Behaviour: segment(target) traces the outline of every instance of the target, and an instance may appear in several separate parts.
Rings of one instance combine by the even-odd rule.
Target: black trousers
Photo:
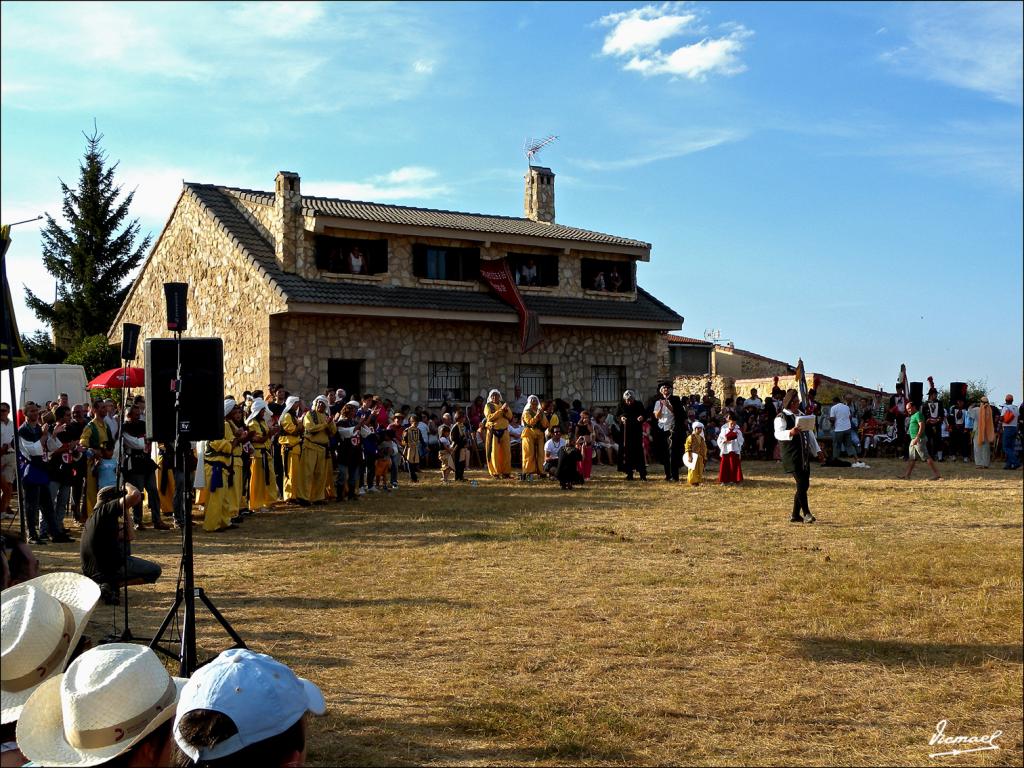
[[[801,512],[808,517],[811,513],[809,509],[807,492],[808,492],[810,480],[810,465],[804,467],[795,469],[792,474],[796,482],[796,490],[793,503],[792,519],[796,520],[801,517]]]
[[[938,458],[938,454],[942,452],[941,425],[937,424],[926,424],[924,428],[928,452],[934,458]]]
[[[464,475],[466,467],[466,462],[460,460],[457,457],[454,462],[455,466],[455,480],[460,481],[464,480]],[[462,452],[461,449],[456,449],[455,456],[460,456]]]
[[[666,466],[666,477],[675,480],[679,480],[680,469],[682,466],[682,457],[687,436],[685,429],[675,430],[668,435],[668,454],[670,458],[670,464]]]
[[[278,498],[284,498],[283,489],[284,472],[282,448],[275,438],[272,445],[273,449],[273,458],[276,480],[278,491]]]

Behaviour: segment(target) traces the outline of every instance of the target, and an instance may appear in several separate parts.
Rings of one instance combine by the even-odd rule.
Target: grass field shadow
[[[903,665],[933,667],[980,666],[994,660],[1017,664],[1022,663],[1022,646],[1010,644],[973,644],[870,640],[846,638],[796,637],[802,656],[815,661],[846,663],[876,662],[885,665]]]

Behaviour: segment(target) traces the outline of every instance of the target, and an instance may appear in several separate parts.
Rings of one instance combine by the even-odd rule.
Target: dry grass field
[[[811,492],[814,526],[788,523],[793,484],[775,463],[747,463],[743,487],[630,482],[604,469],[584,488],[562,493],[554,483],[495,482],[471,472],[479,486],[444,487],[432,471],[422,483],[348,504],[258,515],[228,534],[195,533],[196,579],[254,650],[270,653],[322,686],[330,712],[313,723],[309,755],[311,765],[608,765],[665,764],[1020,765],[1022,761],[1022,474],[943,463],[945,481],[933,484],[922,466],[911,483],[895,479],[903,463],[876,459],[869,470],[814,468]],[[135,553],[158,560],[166,573],[156,586],[132,589],[132,631],[150,637],[174,596],[178,546],[174,533],[145,530]],[[929,739],[943,718],[949,734],[978,735],[1001,729],[1000,750],[929,759]],[[200,655],[229,646],[228,637],[200,610]],[[44,570],[78,567],[75,547],[52,546],[39,550]],[[94,617],[93,637],[109,633],[114,609],[101,606]]]

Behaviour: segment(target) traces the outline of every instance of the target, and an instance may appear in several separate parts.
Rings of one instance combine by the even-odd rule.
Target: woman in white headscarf
[[[252,434],[253,455],[251,461],[249,496],[249,506],[252,511],[266,512],[270,504],[277,502],[277,489],[273,458],[271,451],[271,441],[278,428],[268,426],[265,419],[269,410],[266,402],[260,397],[253,401],[246,423],[247,427]]]
[[[318,396],[314,400],[310,409],[303,417],[303,437],[302,458],[307,488],[304,498],[313,503],[319,503],[325,499],[327,485],[330,475],[329,445],[332,434],[336,433],[336,426],[328,413],[329,403],[326,397]]]
[[[534,475],[543,476],[545,431],[548,426],[547,416],[542,409],[539,398],[535,395],[529,395],[522,414],[522,421],[523,429],[521,437],[522,447],[522,469],[524,476]]]
[[[704,466],[707,458],[707,447],[704,435],[704,426],[700,421],[696,421],[691,425],[692,433],[688,437],[685,444],[684,463],[688,470],[687,481],[689,485],[698,485],[702,482]]]
[[[492,477],[511,478],[511,451],[510,436],[508,430],[512,417],[511,409],[506,403],[501,401],[501,393],[493,388],[489,393],[484,409],[484,417],[486,429],[485,445],[487,449],[488,471]]]
[[[303,425],[297,414],[300,398],[296,396],[289,396],[285,402],[285,407],[279,421],[281,431],[278,440],[282,450],[282,460],[284,471],[283,487],[285,500],[306,507],[309,503],[305,495],[307,491],[302,460],[302,445]]]

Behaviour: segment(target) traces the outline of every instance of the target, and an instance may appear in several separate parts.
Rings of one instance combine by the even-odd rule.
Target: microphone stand
[[[124,628],[120,634],[116,634],[116,619],[113,633],[105,639],[109,642],[130,642],[134,639],[129,626],[129,596],[128,585],[130,537],[127,509],[123,509],[122,522],[123,582],[123,590]],[[117,420],[118,425],[117,448],[117,460],[115,470],[115,482],[120,498],[124,499],[124,478],[123,467],[125,459],[123,447],[126,393],[128,389],[127,359],[122,358],[121,385],[121,408]]]

